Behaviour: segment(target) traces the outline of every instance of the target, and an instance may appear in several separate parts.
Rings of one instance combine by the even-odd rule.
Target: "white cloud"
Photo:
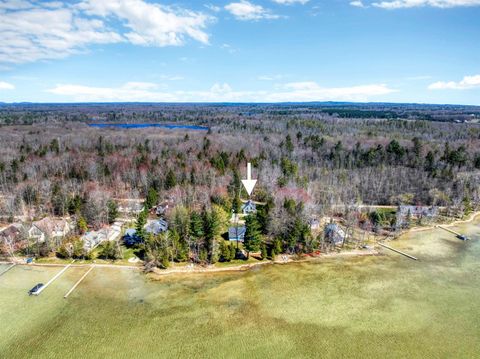
[[[290,5],[293,4],[305,4],[310,1],[308,0],[271,0],[274,2],[280,4]]]
[[[206,4],[203,6],[210,10],[214,12],[218,12],[217,13],[221,11],[222,10],[221,7],[211,4]]]
[[[457,82],[451,81],[447,82],[441,81],[433,83],[427,87],[431,90],[443,90],[447,89],[458,90],[464,90],[476,88],[480,88],[480,75],[475,75],[473,76],[465,76],[461,81]]]
[[[357,86],[330,88],[322,87],[315,82],[292,82],[284,85],[281,91],[268,95],[267,98],[269,102],[302,101],[321,101],[332,100],[355,101],[367,101],[372,97],[390,94],[396,91],[383,84],[361,85]]]
[[[212,18],[201,13],[148,3],[142,0],[86,0],[75,4],[58,2],[51,2],[12,0],[0,0],[0,63],[23,63],[41,60],[62,58],[88,50],[88,45],[127,42],[137,45],[155,46],[182,45],[187,37],[208,44],[208,36],[204,30]]]
[[[362,1],[357,0],[355,1],[351,1],[350,4],[351,6],[363,8],[366,7]]]
[[[127,101],[131,102],[140,101],[155,101],[166,102],[175,101],[175,99],[172,95],[163,92],[157,91],[158,87],[156,84],[139,82],[129,82],[117,88],[105,87],[95,87],[79,85],[65,84],[60,84],[52,89],[46,91],[53,94],[67,97],[79,102],[104,102]]]
[[[250,2],[246,0],[241,0],[238,2],[231,3],[225,6],[225,9],[230,12],[233,16],[239,20],[243,20],[244,21],[249,20],[272,19],[278,19],[279,16],[271,13],[268,9],[263,8],[261,5],[257,5]]]
[[[11,90],[15,89],[15,86],[9,83],[2,81],[0,81],[0,90]]]
[[[257,77],[258,80],[263,81],[274,81],[279,80],[285,77],[286,76],[279,74],[275,74],[277,75],[262,75]]]
[[[190,37],[202,43],[208,43],[208,35],[204,30],[206,25],[213,19],[205,14],[188,10],[180,10],[158,4],[148,3],[142,0],[84,0],[77,7],[89,15],[99,16],[103,18],[112,17],[121,21],[126,28],[130,30],[123,35],[135,45],[156,46],[183,45],[185,36]]]
[[[388,1],[376,2],[372,4],[373,6],[386,9],[412,8],[417,7],[425,7],[448,8],[459,7],[480,6],[480,0],[395,0],[393,1]]]
[[[127,83],[119,87],[95,87],[69,84],[57,86],[47,92],[64,97],[69,101],[92,102],[111,102],[120,101],[133,102],[137,101],[156,102],[291,102],[336,100],[345,101],[367,101],[378,96],[386,95],[396,91],[383,84],[364,85],[338,88],[324,88],[313,82],[298,82],[285,84],[279,88],[272,91],[236,91],[228,83],[216,83],[207,91],[160,91],[158,85],[150,83]]]
[[[54,8],[31,2],[23,1],[2,1],[0,9],[0,62],[7,63],[18,63],[31,62],[42,59],[58,59],[81,51],[89,44],[102,44],[122,41],[121,36],[112,31],[106,30],[104,24],[101,20],[78,17],[71,8],[63,7]],[[13,7],[19,5],[18,9]]]

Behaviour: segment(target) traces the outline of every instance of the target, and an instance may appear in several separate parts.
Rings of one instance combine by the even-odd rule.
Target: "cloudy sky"
[[[204,102],[367,101],[480,104],[480,0],[148,0],[76,0],[62,1],[0,0],[0,102],[50,102],[173,101]]]

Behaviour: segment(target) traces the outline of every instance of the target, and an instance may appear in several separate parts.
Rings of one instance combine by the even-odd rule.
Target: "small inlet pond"
[[[155,128],[176,129],[182,129],[202,131],[208,131],[209,129],[208,127],[193,125],[174,124],[152,123],[95,123],[91,123],[87,126],[98,128],[109,128],[132,129],[136,129],[149,128],[153,127]]]

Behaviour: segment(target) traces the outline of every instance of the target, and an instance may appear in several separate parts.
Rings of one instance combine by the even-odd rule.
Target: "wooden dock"
[[[9,267],[0,273],[0,277],[1,276],[7,272],[11,269],[16,266],[16,263],[13,264]]]
[[[43,286],[35,292],[33,294],[38,296],[40,294],[51,284],[65,272],[75,261],[74,259],[71,263],[66,266]]]
[[[77,287],[87,276],[90,272],[94,269],[95,265],[92,265],[89,269],[74,285],[64,296],[65,300]]]
[[[414,260],[418,260],[419,259],[406,253],[396,249],[384,244],[380,243],[377,243],[381,246],[388,249],[405,256],[409,258]]]
[[[437,227],[449,232],[453,234],[458,238],[462,240],[468,240],[468,237],[465,236],[460,233],[443,226],[439,225]]]

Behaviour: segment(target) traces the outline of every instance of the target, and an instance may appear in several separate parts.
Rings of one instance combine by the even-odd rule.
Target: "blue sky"
[[[237,102],[321,101],[375,101],[472,104],[480,106],[480,0],[367,0],[361,1],[339,0],[212,0],[201,1],[133,0],[83,0],[59,1],[0,0],[0,102],[162,101]]]

